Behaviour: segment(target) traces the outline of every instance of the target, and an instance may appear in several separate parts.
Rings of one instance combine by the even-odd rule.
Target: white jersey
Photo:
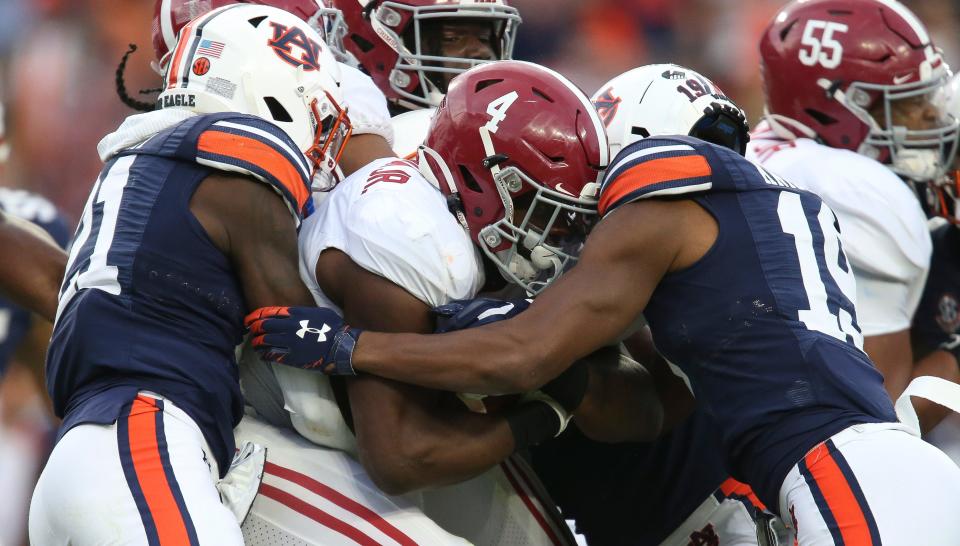
[[[414,164],[394,158],[378,159],[359,170],[336,187],[303,224],[299,237],[301,277],[320,306],[338,308],[323,292],[316,281],[315,270],[320,253],[329,248],[340,249],[360,266],[402,287],[429,306],[434,307],[453,300],[472,297],[484,282],[481,257],[466,232],[449,212],[444,197],[420,173]],[[274,368],[294,428],[306,438],[320,445],[355,453],[355,439],[343,420],[327,378],[321,374],[276,364]]]
[[[857,286],[857,319],[864,336],[882,335],[908,329],[922,293],[930,263],[932,247],[925,216],[915,195],[905,182],[879,162],[850,151],[831,148],[806,138],[789,141],[780,140],[761,124],[748,146],[747,157],[794,184],[818,195],[836,213],[840,226],[843,248],[852,266]]]
[[[411,158],[415,156],[418,148],[426,139],[433,116],[436,111],[436,108],[427,108],[403,113],[393,117],[391,121],[395,138],[393,148],[398,157],[405,158]]]
[[[342,92],[347,108],[347,113],[353,128],[353,134],[374,134],[382,136],[392,147],[394,143],[394,134],[385,97],[370,77],[359,70],[343,63],[339,63],[341,74],[341,84]]]

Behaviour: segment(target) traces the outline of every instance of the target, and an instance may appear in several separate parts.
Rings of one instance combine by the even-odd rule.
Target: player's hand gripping
[[[356,341],[363,330],[349,327],[335,311],[321,307],[264,307],[254,311],[245,318],[245,323],[253,336],[251,344],[266,360],[303,369],[319,369],[329,375],[356,375],[352,362],[352,355]]]
[[[532,299],[503,300],[491,298],[477,298],[472,300],[456,300],[433,309],[437,324],[434,333],[445,333],[479,326],[511,318],[530,306]]]

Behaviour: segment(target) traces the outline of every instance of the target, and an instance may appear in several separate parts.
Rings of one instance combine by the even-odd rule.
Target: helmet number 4
[[[488,106],[486,112],[491,118],[484,127],[490,133],[496,133],[500,124],[506,117],[507,111],[513,103],[520,97],[516,91],[512,91],[492,101]]]
[[[833,69],[838,67],[841,61],[843,50],[842,44],[834,38],[834,33],[845,33],[849,30],[847,24],[818,20],[808,20],[801,39],[802,46],[799,51],[799,61],[806,66],[814,66],[818,64],[828,69]],[[815,35],[820,30],[820,36]]]

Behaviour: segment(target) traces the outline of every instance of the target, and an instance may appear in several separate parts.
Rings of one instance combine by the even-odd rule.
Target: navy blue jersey
[[[70,233],[65,219],[53,204],[40,195],[23,190],[0,188],[0,209],[7,214],[32,222],[46,231],[60,247],[65,249],[69,241]],[[30,329],[32,322],[32,313],[28,310],[0,297],[0,375],[1,377],[17,348]],[[5,259],[17,259],[13,255]]]
[[[833,213],[816,195],[798,189],[732,151],[688,137],[647,138],[623,149],[608,169],[601,191],[599,207],[603,216],[636,199],[681,197],[693,199],[715,218],[719,231],[715,244],[697,263],[682,271],[667,274],[658,285],[644,311],[659,353],[686,372],[700,408],[717,424],[729,473],[752,487],[767,506],[776,506],[779,487],[791,467],[813,446],[852,424],[896,421],[882,378],[864,352],[854,306],[855,283],[839,240],[839,226]]]
[[[922,358],[934,350],[952,334],[960,331],[960,229],[950,223],[931,231],[933,250],[930,268],[922,296],[914,316],[911,334],[915,358]]]
[[[243,415],[234,351],[243,334],[242,320],[248,309],[229,258],[216,247],[190,209],[190,199],[202,181],[218,170],[238,172],[269,184],[285,199],[297,223],[311,208],[310,181],[305,157],[283,131],[260,118],[232,113],[196,116],[158,133],[143,144],[120,152],[106,163],[88,199],[69,258],[47,363],[47,386],[57,414],[65,419],[60,434],[79,423],[112,423],[137,391],[150,391],[172,400],[197,422],[224,473],[234,452],[232,429]]]
[[[725,482],[727,474],[718,453],[720,441],[715,425],[703,411],[695,411],[689,418],[654,443],[602,443],[589,440],[572,425],[559,439],[534,448],[531,453],[532,465],[551,497],[560,508],[565,518],[575,520],[577,531],[585,536],[589,544],[600,546],[655,546],[661,543]]]

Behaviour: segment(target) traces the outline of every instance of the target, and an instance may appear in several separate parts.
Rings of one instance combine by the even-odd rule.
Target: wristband
[[[355,376],[357,373],[352,364],[352,358],[356,345],[358,339],[363,330],[358,328],[352,328],[348,326],[344,326],[342,330],[335,335],[331,348],[330,348],[328,361],[324,365],[325,373],[333,375],[340,375]]]

